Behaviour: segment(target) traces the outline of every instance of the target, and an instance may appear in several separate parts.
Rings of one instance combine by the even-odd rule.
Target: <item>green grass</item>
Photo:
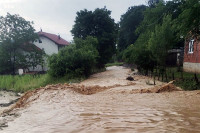
[[[17,75],[16,76],[8,75],[4,75],[0,76],[0,90],[3,90],[17,92],[25,92],[29,90],[31,90],[48,85],[49,84],[65,83],[69,83],[78,82],[84,79],[82,78],[76,78],[70,79],[69,77],[55,78],[52,77],[47,74],[43,74],[45,75],[35,75],[37,76],[29,75],[25,75],[21,76]]]
[[[176,79],[179,78],[181,78],[181,71],[180,73],[177,69],[177,67],[171,67],[173,68],[168,68],[167,70],[167,74],[169,74],[169,75],[173,73],[171,72],[173,72]],[[190,78],[194,78],[194,74],[193,73],[183,72],[182,71],[183,75],[183,78],[187,78],[185,79]],[[200,78],[200,74],[196,75],[199,77],[197,78]],[[181,69],[182,69],[182,68],[181,67]]]
[[[195,90],[200,89],[200,84],[196,84],[196,83],[194,79],[194,73],[182,72],[182,73],[179,71],[178,71],[177,67],[170,67],[172,68],[167,68],[168,81],[169,81],[173,80],[172,75],[174,72],[174,77],[175,81],[174,84],[180,87],[185,90]],[[200,82],[200,74],[197,74],[197,76]],[[165,79],[165,75],[164,77],[164,81],[166,81]],[[160,75],[160,79],[161,81],[161,77]],[[184,76],[181,76],[182,75]]]
[[[106,67],[113,66],[122,66],[123,64],[123,62],[116,62],[112,63],[108,63],[105,65]]]

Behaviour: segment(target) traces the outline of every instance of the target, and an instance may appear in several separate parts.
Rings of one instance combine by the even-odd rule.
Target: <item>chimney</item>
[[[58,38],[60,41],[61,38],[59,34],[58,33]]]
[[[40,28],[41,33],[42,32],[42,28]]]

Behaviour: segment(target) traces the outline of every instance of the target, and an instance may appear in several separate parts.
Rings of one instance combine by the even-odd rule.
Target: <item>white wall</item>
[[[37,38],[37,43],[35,40],[34,44],[41,49],[45,49],[44,50],[47,55],[51,55],[55,53],[57,54],[58,52],[58,45],[54,43],[54,42],[49,39],[45,37],[40,37],[40,39],[42,42],[43,43],[39,43],[39,41]]]
[[[34,46],[35,44],[38,48],[43,49],[44,49],[44,50],[47,55],[51,55],[55,53],[56,55],[58,52],[58,45],[54,43],[54,42],[49,39],[45,37],[42,37],[42,36],[38,38],[43,42],[41,43],[40,44],[38,39],[34,42]],[[37,65],[37,67],[33,69],[31,66],[29,69],[31,71],[44,71],[42,70],[46,71],[48,70],[47,64],[47,60],[45,57],[45,67],[44,65],[43,70],[41,65]]]

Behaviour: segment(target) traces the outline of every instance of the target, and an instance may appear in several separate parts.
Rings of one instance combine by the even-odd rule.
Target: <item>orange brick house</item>
[[[185,44],[184,54],[184,58],[183,69],[185,72],[198,73],[200,74],[200,40],[196,38],[190,38],[192,39],[188,39]]]

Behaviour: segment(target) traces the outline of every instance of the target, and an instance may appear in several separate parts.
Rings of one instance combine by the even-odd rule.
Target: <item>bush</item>
[[[80,39],[75,39],[75,44],[71,44],[71,45],[64,48],[56,55],[57,54],[52,55],[49,59],[49,68],[50,68],[49,72],[51,76],[56,77],[60,77],[64,76],[73,77],[85,76],[85,77],[89,76],[92,72],[92,69],[95,67],[97,58],[98,58],[98,53],[96,47],[98,43],[97,39],[92,37],[88,37],[84,40]]]
[[[136,45],[138,44],[134,45],[133,44],[131,45],[126,49],[124,51],[123,55],[123,59],[126,63],[131,64],[136,64],[138,68],[139,71],[143,69],[146,71],[151,70],[153,70],[154,66],[155,66],[155,62],[152,58],[152,53],[147,49],[145,45],[141,44],[142,45]]]

